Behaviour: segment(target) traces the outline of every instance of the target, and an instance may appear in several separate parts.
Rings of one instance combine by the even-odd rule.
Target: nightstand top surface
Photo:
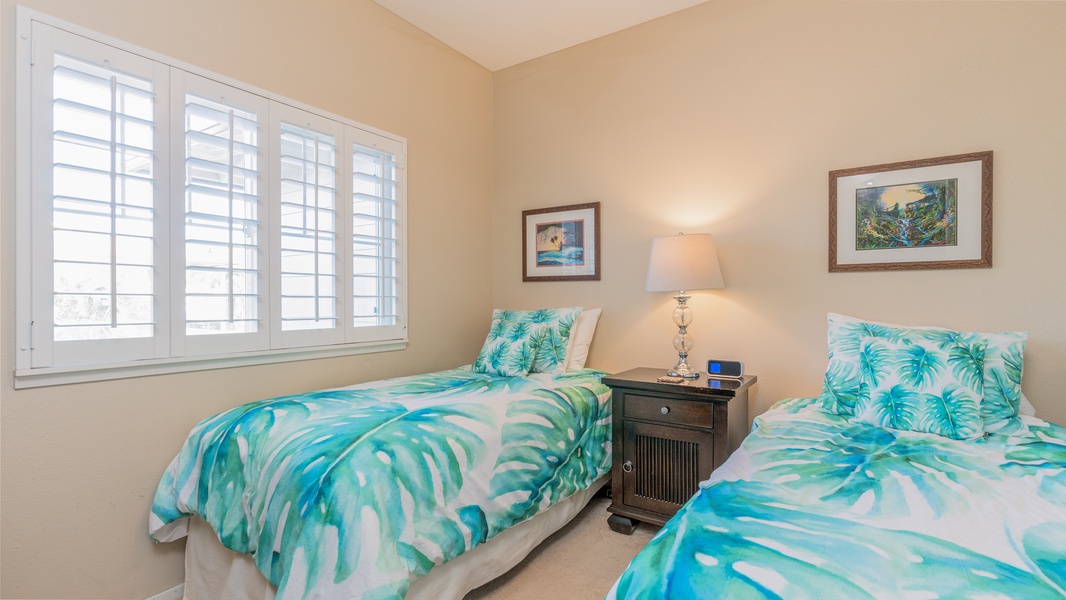
[[[757,381],[757,376],[745,374],[741,379],[710,378],[703,372],[698,379],[688,380],[678,384],[667,383],[656,381],[661,376],[666,375],[668,368],[653,368],[641,367],[603,377],[602,382],[607,386],[663,392],[701,395],[710,397],[729,398],[735,397],[739,392],[749,387]]]

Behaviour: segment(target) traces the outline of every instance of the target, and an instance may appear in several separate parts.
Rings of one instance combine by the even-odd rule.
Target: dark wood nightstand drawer
[[[660,397],[646,396],[626,392],[624,400],[624,417],[663,423],[677,424],[712,428],[713,418],[713,403]]]

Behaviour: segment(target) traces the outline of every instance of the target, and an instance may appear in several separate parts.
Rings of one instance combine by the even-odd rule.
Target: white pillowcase
[[[1019,411],[1018,409],[1019,415],[1035,416],[1036,412],[1035,408],[1026,397],[1024,393],[1020,393]]]
[[[583,369],[588,356],[589,349],[601,312],[600,308],[583,310],[578,316],[571,330],[565,361],[565,371],[571,371]]]

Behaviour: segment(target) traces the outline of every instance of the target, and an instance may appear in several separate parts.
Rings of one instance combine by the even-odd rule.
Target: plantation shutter
[[[34,239],[34,277],[52,281],[50,285],[34,284],[34,366],[61,366],[167,356],[168,334],[165,325],[169,301],[165,264],[167,235],[161,217],[161,189],[166,183],[165,148],[161,148],[158,123],[166,121],[166,67],[146,59],[51,27],[34,24],[36,49],[33,67],[33,127],[35,140],[52,140],[49,146],[37,146],[33,173]]]
[[[184,106],[184,119],[172,138],[182,144],[177,172],[185,174],[175,198],[183,199],[174,220],[181,223],[184,242],[179,251],[183,255],[173,271],[179,275],[174,284],[184,291],[184,301],[175,318],[175,354],[208,354],[269,348],[269,329],[262,318],[265,313],[266,271],[261,248],[264,216],[260,172],[263,159],[261,123],[266,121],[267,103],[263,98],[177,70],[172,80],[175,100]]]
[[[396,339],[404,338],[403,306],[405,299],[403,285],[405,266],[402,254],[403,218],[403,171],[401,146],[394,141],[356,128],[350,128],[349,133],[352,167],[352,316],[349,341]]]
[[[338,253],[338,190],[339,178],[338,147],[343,129],[339,123],[287,106],[280,106],[272,114],[277,150],[274,238],[277,242],[275,280],[280,288],[275,295],[277,305],[274,343],[287,347],[342,343],[344,339],[344,329],[340,320],[341,306],[338,290],[341,266]]]
[[[406,345],[406,141],[402,138],[232,80],[18,7],[16,50],[15,309],[15,387],[45,385],[397,349]]]

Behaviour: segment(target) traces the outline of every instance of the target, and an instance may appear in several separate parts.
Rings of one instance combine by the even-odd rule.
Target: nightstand
[[[666,373],[666,369],[638,368],[602,378],[603,383],[612,388],[613,461],[612,468],[612,501],[608,523],[613,531],[630,534],[640,521],[661,525],[671,518],[698,489],[698,485],[738,447],[748,432],[747,389],[758,380],[754,375],[745,375],[740,379],[710,379],[705,376],[677,384],[661,383],[656,380]]]

